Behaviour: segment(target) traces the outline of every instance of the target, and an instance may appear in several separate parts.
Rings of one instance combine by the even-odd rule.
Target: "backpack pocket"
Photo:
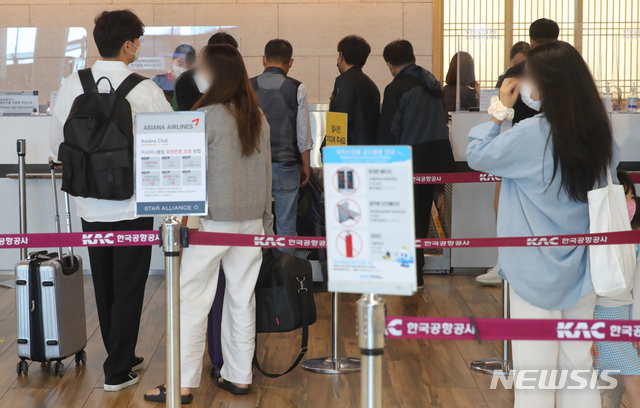
[[[86,197],[90,196],[90,190],[87,176],[90,172],[88,168],[88,154],[82,150],[74,147],[69,144],[63,142],[59,148],[58,160],[62,162],[63,173],[62,182],[62,190],[73,196],[80,197]]]
[[[126,200],[132,197],[134,193],[133,172],[133,157],[131,149],[127,148],[95,152],[90,156],[91,165],[93,172],[95,190],[95,197],[99,199],[116,200]]]

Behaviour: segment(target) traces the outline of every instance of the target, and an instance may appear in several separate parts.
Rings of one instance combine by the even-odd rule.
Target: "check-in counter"
[[[483,238],[496,236],[496,219],[493,205],[494,199],[495,183],[470,183],[468,184],[454,184],[452,194],[451,235],[456,238]],[[611,113],[611,119],[614,137],[620,148],[621,154],[621,168],[628,171],[640,171],[640,113]],[[451,137],[454,155],[459,171],[469,171],[466,159],[466,152],[468,144],[467,137],[471,128],[489,120],[490,116],[485,112],[452,112]],[[497,248],[453,248],[451,252],[451,268],[456,269],[479,268],[491,268],[497,263],[498,252]],[[502,126],[502,131],[508,130],[511,125],[507,121]]]

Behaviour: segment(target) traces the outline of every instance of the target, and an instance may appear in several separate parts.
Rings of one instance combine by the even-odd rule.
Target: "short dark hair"
[[[350,35],[343,38],[338,44],[337,51],[342,54],[344,59],[347,64],[362,68],[364,66],[371,51],[371,48],[364,38],[356,35]]]
[[[238,44],[235,38],[229,34],[225,32],[217,32],[210,37],[208,41],[208,45],[213,45],[226,44],[231,46],[236,49],[238,49]]]
[[[383,55],[384,60],[394,66],[398,67],[413,63],[416,61],[412,44],[406,40],[397,40],[390,43],[384,48]]]
[[[101,57],[106,58],[115,58],[119,56],[122,46],[128,41],[132,42],[136,39],[140,38],[144,33],[144,25],[137,15],[129,10],[117,10],[113,11],[104,11],[95,18],[94,23],[93,37]]]
[[[195,59],[196,54],[195,50],[191,45],[185,44],[180,44],[174,51],[173,58],[183,58],[188,59],[192,58]]]
[[[292,58],[293,50],[292,46],[287,40],[281,39],[273,39],[268,42],[265,47],[264,52],[267,61],[274,61],[279,62],[284,64],[288,64]]]
[[[546,18],[542,18],[535,21],[530,25],[529,34],[530,38],[534,40],[545,39],[558,39],[559,35],[559,28],[558,24],[554,21]]]
[[[516,55],[520,53],[524,54],[526,56],[528,53],[530,49],[530,44],[524,41],[520,41],[520,42],[515,43],[510,50],[509,59],[513,60]]]

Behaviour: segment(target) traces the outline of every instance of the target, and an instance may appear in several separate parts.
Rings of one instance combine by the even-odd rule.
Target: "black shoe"
[[[229,392],[234,395],[248,395],[249,393],[249,388],[241,388],[236,386],[232,383],[222,378],[218,378],[218,381],[215,383],[217,387],[225,390]]]
[[[160,391],[158,395],[152,395],[144,394],[144,400],[151,402],[167,403],[166,402],[167,393],[166,395],[166,389],[164,385],[160,385],[156,388]],[[193,394],[190,394],[186,396],[181,396],[181,404],[188,404],[192,403],[193,399]]]
[[[132,364],[132,368],[131,371],[136,371],[140,370],[143,366],[144,360],[144,358],[139,356],[135,356]]]
[[[104,386],[104,390],[108,392],[119,391],[130,386],[137,384],[139,380],[138,375],[135,373],[131,372],[126,379],[122,382],[114,384],[108,384],[105,382]]]

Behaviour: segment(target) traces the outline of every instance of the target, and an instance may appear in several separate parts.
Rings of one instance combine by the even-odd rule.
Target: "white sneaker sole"
[[[114,385],[112,385],[104,384],[104,391],[109,392],[113,392],[123,390],[123,389],[136,384],[139,382],[139,377],[135,377],[137,378],[132,379],[129,381],[120,384]]]

